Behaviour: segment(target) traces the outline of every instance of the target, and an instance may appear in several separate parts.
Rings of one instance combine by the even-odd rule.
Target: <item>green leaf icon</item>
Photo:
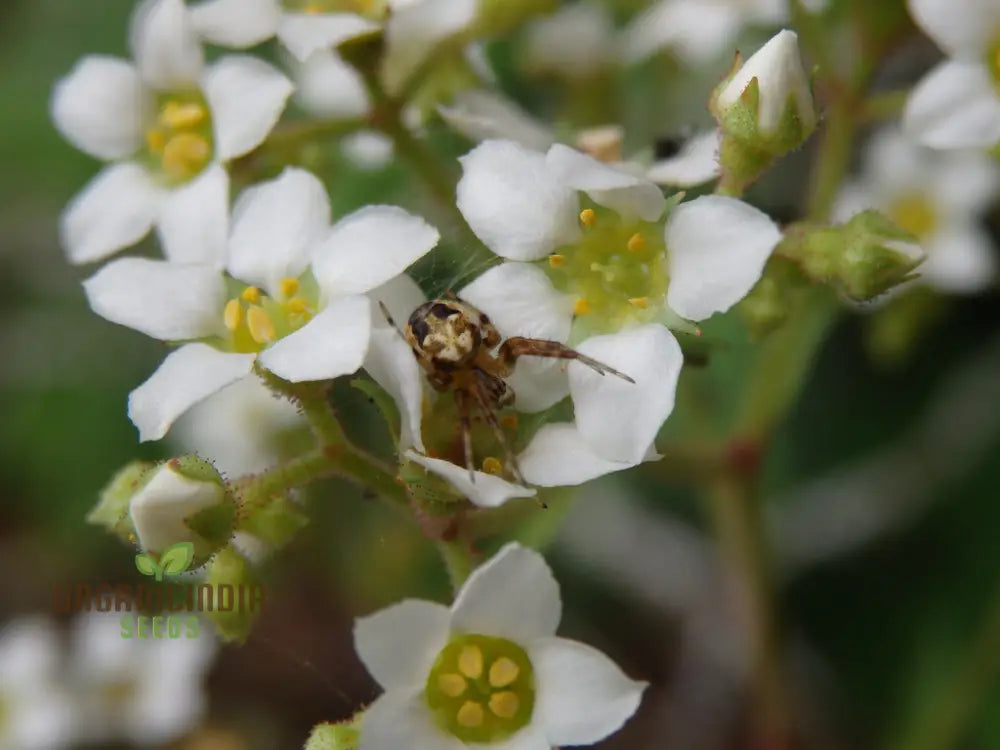
[[[140,553],[135,556],[135,563],[138,570],[141,574],[148,576],[155,576],[158,581],[162,574],[160,567],[152,556],[144,553]]]
[[[160,563],[165,574],[180,574],[187,570],[193,559],[194,555],[194,546],[192,542],[182,542],[173,545],[165,550],[160,558]]]

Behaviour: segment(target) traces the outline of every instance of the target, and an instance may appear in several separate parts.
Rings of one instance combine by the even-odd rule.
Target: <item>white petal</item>
[[[568,339],[572,320],[573,298],[555,289],[543,271],[537,267],[526,263],[507,262],[485,272],[459,292],[459,296],[487,314],[504,338],[521,336],[565,343]],[[526,412],[536,412],[548,408],[568,394],[568,380],[565,374],[565,361],[538,357],[524,357],[518,360],[514,374],[506,380],[515,394],[515,409]]]
[[[398,93],[410,77],[437,46],[449,37],[461,31],[473,21],[478,9],[478,0],[425,0],[405,7],[392,14],[386,24],[385,32],[385,51],[382,63],[381,73],[384,86],[390,94]]]
[[[445,460],[428,457],[410,450],[405,452],[406,458],[422,466],[429,471],[441,477],[450,483],[472,503],[480,507],[498,507],[513,498],[534,497],[537,491],[508,481],[496,476],[475,470],[475,482],[470,481],[467,468]]]
[[[831,220],[837,223],[845,223],[856,214],[878,206],[879,202],[867,182],[863,183],[859,180],[847,180],[843,185],[831,211]]]
[[[523,45],[520,51],[522,66],[532,72],[553,74],[559,78],[585,79],[598,73],[613,60],[615,49],[614,23],[607,8],[596,4],[583,2],[565,5],[555,12],[529,24],[525,31]]]
[[[935,203],[941,205],[950,215],[977,215],[987,210],[995,202],[1000,184],[1000,170],[995,160],[986,154],[978,151],[957,151],[953,152],[936,152],[938,158],[932,166],[935,170],[924,185],[933,192]]]
[[[158,554],[177,542],[196,542],[196,536],[184,521],[201,511],[225,502],[225,491],[220,483],[194,480],[179,473],[167,463],[160,466],[146,484],[129,501],[129,514],[133,522],[140,547],[143,551]]]
[[[104,160],[120,159],[129,156],[139,149],[143,143],[143,126],[153,107],[152,95],[144,87],[135,68],[125,60],[92,54],[81,59],[69,74],[54,86],[51,104],[52,119],[56,127],[65,138],[82,151]]]
[[[275,374],[291,382],[297,382],[330,379],[355,372],[361,367],[368,349],[371,329],[370,303],[365,296],[353,295],[335,299],[315,317],[300,329],[280,339],[259,355],[261,364]]]
[[[95,312],[108,320],[134,329],[161,340],[180,340],[197,338],[219,333],[226,290],[222,274],[210,266],[195,264],[177,264],[165,261],[129,257],[110,262],[83,283],[88,302]]]
[[[507,738],[488,743],[467,743],[468,750],[551,750],[551,746],[546,737],[543,728],[533,719],[527,726]]]
[[[372,677],[386,690],[421,690],[438,655],[449,641],[451,616],[448,607],[423,600],[408,599],[370,615],[356,619],[354,627],[354,645],[359,657]]]
[[[680,205],[670,213],[665,229],[670,277],[666,303],[676,313],[691,320],[701,320],[717,312],[724,312],[744,297],[759,280],[768,257],[781,238],[781,231],[770,218],[754,207],[736,199],[720,196],[704,196]]]
[[[946,61],[937,66],[913,88],[904,111],[903,126],[908,135],[928,147],[941,149],[990,147],[1000,141],[1000,101],[988,72],[983,64]]]
[[[743,19],[739,6],[731,2],[713,2],[709,0],[662,0],[646,12],[636,17],[624,31],[621,46],[621,55],[626,62],[636,63],[664,49],[672,51],[690,66],[703,65],[725,52],[730,53]]]
[[[387,327],[372,329],[370,344],[363,366],[368,373],[394,400],[400,413],[401,424],[398,450],[403,450],[415,446],[421,453],[425,450],[421,434],[421,423],[423,394],[423,377],[413,352],[397,330]]]
[[[232,230],[229,240],[227,268],[232,275],[246,283],[262,286],[275,295],[283,278],[297,278],[308,267],[310,246],[327,231],[330,221],[329,199],[325,188],[318,178],[306,170],[289,167],[274,179],[251,186],[241,193],[233,207]]]
[[[602,163],[591,157],[562,144],[554,144],[546,154],[546,165],[558,180],[575,189],[584,191],[592,200],[616,211],[624,217],[638,217],[646,221],[656,221],[663,212],[666,202],[660,189],[644,178]]]
[[[438,110],[445,122],[458,132],[475,142],[496,138],[503,138],[516,142],[529,149],[544,150],[555,141],[554,135],[547,126],[522,109],[512,101],[491,91],[481,90],[469,90],[457,93],[450,106],[439,105]]]
[[[198,32],[209,41],[223,46],[241,48],[250,47],[266,40],[275,34],[281,18],[281,8],[279,0],[208,0],[191,7],[190,11],[193,24]]]
[[[293,67],[296,86],[294,97],[299,106],[316,117],[344,119],[364,116],[370,108],[369,97],[359,73],[331,50],[320,50],[313,54],[305,61]]]
[[[991,44],[995,42],[997,28],[1000,27],[1000,5],[994,0],[927,0],[908,0],[908,8],[915,22],[949,54],[968,59],[973,59],[987,54]]]
[[[277,36],[297,59],[304,61],[317,51],[332,48],[349,39],[378,30],[379,25],[359,15],[351,13],[311,14],[299,13],[284,13],[277,29]]]
[[[381,302],[385,304],[398,329],[404,327],[413,311],[427,300],[426,296],[418,284],[408,274],[401,274],[369,292],[367,296],[372,300],[372,319],[375,327],[386,327],[390,325],[377,303]]]
[[[329,297],[341,294],[355,294],[368,292],[405,271],[414,262],[428,253],[437,243],[440,236],[437,230],[420,217],[395,206],[381,205],[369,205],[339,220],[324,239],[313,248],[312,270],[324,294]]]
[[[458,632],[492,635],[508,639],[521,644],[527,644],[536,639],[554,635],[561,618],[562,609],[559,586],[544,558],[536,551],[516,543],[508,543],[491,559],[473,571],[456,596],[452,609],[452,629]]]
[[[394,145],[392,139],[380,132],[369,130],[358,130],[341,139],[340,146],[342,153],[353,166],[361,170],[375,171],[383,168],[389,164],[393,157]]]
[[[202,263],[222,269],[225,262],[228,223],[229,181],[228,174],[224,168],[216,164],[209,167],[192,181],[166,193],[160,209],[156,224],[165,257],[169,260],[181,263]]]
[[[87,263],[102,259],[141,240],[149,231],[156,217],[162,193],[145,169],[134,162],[107,166],[79,193],[73,198],[61,217],[60,231],[62,242],[71,263]]]
[[[410,750],[466,750],[466,746],[455,737],[436,728],[422,693],[416,694],[410,691],[394,691],[383,695],[367,708],[364,714],[364,729],[360,736],[359,750],[399,750],[403,748]]]
[[[536,260],[550,253],[560,245],[572,242],[579,237],[578,200],[575,191],[558,180],[551,172],[543,155],[509,141],[485,141],[460,159],[464,173],[457,186],[457,205],[474,233],[496,254],[512,260]]]
[[[203,343],[191,343],[181,347],[167,356],[150,378],[129,394],[128,415],[139,430],[140,441],[158,440],[164,436],[173,422],[189,408],[229,384],[249,374],[256,355],[221,352]]]
[[[550,744],[560,746],[589,745],[598,742],[619,729],[636,711],[647,683],[629,679],[606,655],[588,645],[561,638],[547,638],[528,645],[528,654],[535,672],[536,688],[535,710],[538,723],[544,727]]]
[[[59,637],[53,622],[41,615],[33,615],[20,617],[6,621],[0,632],[0,666],[5,679],[5,685],[15,685],[20,688],[26,688],[44,684],[55,676],[55,671],[59,665]]]
[[[880,195],[880,201],[884,203],[897,200],[901,194],[911,193],[920,186],[930,187],[937,175],[935,154],[907,137],[900,128],[891,126],[880,129],[872,136],[865,148],[865,174],[872,184],[871,188]]]
[[[587,443],[574,423],[550,423],[542,426],[535,434],[518,459],[524,478],[533,485],[544,486],[575,486],[607,474],[631,468],[635,463],[608,460],[600,455]]]
[[[718,159],[719,143],[719,132],[715,129],[694,136],[684,144],[676,155],[653,163],[647,171],[646,177],[658,184],[685,187],[695,186],[714,179],[720,174],[720,168]]]
[[[989,288],[996,281],[997,269],[996,250],[988,232],[973,222],[958,222],[944,228],[925,243],[928,258],[916,269],[923,281],[943,292],[957,294],[973,294]]]
[[[206,71],[203,83],[205,95],[212,113],[215,136],[216,157],[223,162],[250,152],[263,142],[278,120],[293,89],[291,81],[276,68],[257,58],[243,55],[222,57]]]
[[[130,38],[133,55],[143,79],[157,89],[187,88],[199,80],[204,64],[203,50],[195,32],[189,13],[182,0],[145,0],[136,9],[133,16]]]
[[[612,375],[602,375],[578,362],[571,362],[569,368],[570,390],[574,405],[575,421],[582,436],[597,453],[610,460],[637,464],[642,460],[660,428],[673,409],[676,385],[683,359],[679,344],[667,328],[655,323],[587,339],[577,347],[579,351],[632,377],[634,384]]]

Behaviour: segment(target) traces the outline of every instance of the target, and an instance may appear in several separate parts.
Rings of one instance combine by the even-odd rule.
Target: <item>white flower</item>
[[[916,145],[895,128],[887,128],[873,136],[867,147],[864,172],[844,188],[834,212],[835,218],[842,221],[867,207],[880,210],[917,238],[928,258],[919,267],[920,281],[946,293],[976,293],[992,284],[997,271],[993,243],[981,220],[982,214],[994,201],[1000,188],[1000,172],[988,156],[970,151],[936,152]]]
[[[371,304],[365,294],[394,278],[438,243],[438,232],[421,219],[393,206],[367,206],[330,226],[329,199],[320,181],[305,170],[288,168],[277,178],[246,189],[234,206],[226,268],[230,276],[244,285],[239,295],[227,299],[226,276],[209,266],[132,258],[114,260],[84,283],[90,306],[103,317],[167,341],[189,341],[168,356],[155,373],[129,396],[129,415],[140,431],[140,440],[160,439],[182,412],[223,387],[249,374],[256,360],[278,376],[293,382],[328,379],[357,371],[368,353],[372,326]]]
[[[757,127],[762,134],[775,133],[781,127],[791,98],[796,117],[803,131],[811,131],[815,126],[817,117],[807,76],[803,68],[795,32],[784,29],[774,36],[742,65],[716,95],[715,108],[721,113],[736,105],[751,82],[756,81],[759,94],[757,104]]]
[[[602,653],[584,644],[554,636],[562,613],[558,585],[540,554],[511,543],[469,577],[450,608],[422,600],[408,600],[356,621],[355,646],[364,664],[386,691],[365,713],[359,750],[488,750],[546,750],[551,747],[592,744],[615,732],[636,711],[646,684],[629,679]]]
[[[55,625],[48,619],[41,616],[27,616],[5,622],[0,629],[0,747],[21,750],[50,750],[71,746],[79,719],[77,708],[58,680],[58,668],[60,645]]]
[[[788,21],[788,0],[661,0],[632,21],[622,34],[621,55],[626,62],[638,62],[662,50],[669,50],[690,66],[703,65],[724,54],[731,54],[740,30],[746,25],[778,26]],[[812,12],[819,12],[825,8],[827,0],[810,0],[802,3]]]
[[[1000,11],[1000,4],[975,0],[909,0],[909,9],[915,21],[950,57],[936,66],[912,89],[903,117],[904,131],[927,147],[940,149],[967,148],[989,148],[1000,142]]]
[[[111,163],[70,203],[62,218],[62,239],[71,260],[77,263],[93,262],[140,241],[155,225],[168,259],[221,264],[225,254],[228,177],[222,164],[259,146],[277,121],[293,86],[277,69],[255,58],[229,55],[207,66],[182,0],[146,0],[135,10],[130,41],[135,62],[97,55],[84,57],[54,89],[51,107],[54,124],[71,143],[92,156]]]
[[[180,626],[179,637],[150,637],[148,617],[142,625],[146,637],[139,638],[135,614],[129,615],[132,638],[123,638],[122,613],[90,612],[79,616],[74,624],[72,662],[68,681],[80,703],[82,724],[75,740],[93,743],[123,740],[140,745],[162,745],[183,735],[196,725],[207,709],[207,699],[202,682],[217,649],[217,643],[210,627],[200,621],[196,637],[189,637],[189,614],[174,615]],[[159,627],[161,636],[168,636],[162,623]]]
[[[613,22],[608,11],[603,7],[589,2],[580,2],[562,6],[554,13],[530,23],[525,30],[522,54],[522,65],[533,73],[552,74],[571,79],[586,78],[597,73],[611,63],[615,56],[615,43]]]

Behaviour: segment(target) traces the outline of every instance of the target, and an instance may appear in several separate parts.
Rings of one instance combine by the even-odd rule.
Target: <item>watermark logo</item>
[[[164,575],[177,575],[186,571],[193,560],[194,554],[194,545],[190,542],[181,542],[173,545],[165,550],[159,559],[147,553],[140,553],[135,556],[135,563],[139,572],[146,576],[153,576],[157,582],[162,582]]]

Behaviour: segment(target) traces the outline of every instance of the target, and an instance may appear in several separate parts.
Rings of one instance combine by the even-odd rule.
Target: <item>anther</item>
[[[280,282],[280,290],[283,296],[290,297],[296,294],[299,288],[299,279],[287,277],[282,279]]]
[[[160,123],[174,130],[188,129],[198,125],[204,121],[207,114],[205,108],[199,104],[192,102],[184,103],[176,101],[169,101],[164,106],[159,117]]]
[[[163,131],[156,129],[151,129],[145,134],[147,148],[152,153],[157,155],[162,153],[166,143],[166,137]]]
[[[255,304],[260,301],[261,293],[257,287],[250,286],[250,287],[245,288],[241,294],[242,299],[250,303]]]
[[[264,309],[258,306],[252,306],[247,310],[246,317],[247,323],[251,336],[256,343],[265,344],[273,341],[276,337],[276,332],[274,324],[270,317]]]
[[[639,309],[645,309],[648,307],[649,299],[648,297],[636,297],[634,298],[629,298],[628,301],[631,305]]]
[[[211,155],[211,148],[207,141],[202,137],[193,133],[183,132],[172,136],[164,145],[161,161],[164,171],[171,176],[177,178],[188,178],[199,172],[209,159]]]
[[[458,667],[460,672],[465,676],[471,679],[477,679],[481,676],[483,669],[483,655],[481,649],[476,646],[464,646],[458,657]]]
[[[582,224],[588,228],[593,226],[596,221],[596,212],[591,208],[586,208],[580,212],[579,219]]]
[[[629,239],[626,246],[629,252],[638,252],[644,249],[646,245],[645,239],[641,233],[634,233]]]
[[[591,309],[590,303],[584,298],[579,298],[574,302],[573,309],[573,314],[579,316],[588,314]]]
[[[242,321],[243,315],[243,309],[238,299],[230,299],[227,303],[224,310],[224,323],[226,328],[231,331],[235,331],[239,326]]]
[[[449,697],[454,698],[458,697],[464,693],[467,688],[467,682],[461,675],[454,673],[447,673],[439,676],[438,681],[438,686],[442,693]]]
[[[473,701],[466,701],[460,708],[457,713],[456,718],[458,724],[463,727],[470,728],[478,727],[483,723],[484,717],[484,711],[482,705]]]
[[[298,297],[292,297],[285,303],[288,311],[292,314],[299,315],[308,311],[308,304],[305,299]]]
[[[515,716],[519,707],[519,699],[516,693],[509,691],[495,693],[490,696],[489,703],[490,710],[498,717],[506,719],[510,719]]]
[[[482,463],[482,471],[488,474],[497,476],[502,475],[503,467],[500,461],[496,457],[489,456],[484,459]]]
[[[514,661],[507,657],[499,657],[490,667],[488,675],[489,682],[492,687],[499,688],[506,687],[515,681],[519,675],[520,669]]]
[[[558,254],[552,254],[548,256],[548,263],[551,268],[562,268],[565,264],[565,256]]]

